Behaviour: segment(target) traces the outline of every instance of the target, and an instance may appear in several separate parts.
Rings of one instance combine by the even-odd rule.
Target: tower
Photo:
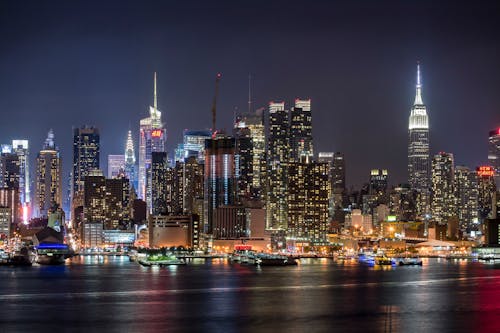
[[[432,216],[434,221],[440,224],[446,224],[449,218],[456,214],[455,204],[454,181],[454,159],[451,153],[440,152],[439,154],[435,155],[432,161],[432,203],[431,201]]]
[[[290,148],[289,135],[290,131],[289,124],[289,112],[285,108],[284,102],[270,102],[269,107],[269,129],[267,175],[268,186],[266,200],[267,217],[266,222],[268,229],[276,229],[286,230],[288,225],[288,166],[290,155]]]
[[[290,130],[290,138],[291,160],[295,162],[300,161],[303,156],[310,158],[312,158],[313,154],[312,126],[311,107],[311,100],[305,100],[295,99],[295,106],[291,109]]]
[[[154,97],[153,106],[149,106],[149,117],[140,120],[139,160],[138,189],[138,197],[146,201],[149,213],[151,211],[152,204],[151,181],[151,156],[152,152],[165,152],[165,145],[167,134],[161,119],[161,113],[158,109],[157,102],[157,88],[156,71],[154,74]]]
[[[133,140],[132,137],[132,133],[129,129],[127,136],[125,151],[125,165],[124,169],[126,175],[130,181],[131,186],[136,190],[138,186],[137,181],[136,164],[136,160]]]
[[[497,174],[500,174],[500,127],[496,129],[489,132],[489,145],[488,156],[489,164],[493,166],[495,169]]]
[[[428,191],[430,184],[430,170],[429,135],[429,122],[426,107],[423,102],[422,95],[422,88],[420,72],[420,65],[417,63],[417,74],[416,95],[409,119],[408,163],[409,184],[412,188],[421,191]]]
[[[54,142],[54,134],[52,130],[50,130],[42,150],[38,153],[36,163],[35,205],[34,208],[36,216],[48,216],[49,209],[55,204],[62,208],[62,161],[60,157],[59,151]]]

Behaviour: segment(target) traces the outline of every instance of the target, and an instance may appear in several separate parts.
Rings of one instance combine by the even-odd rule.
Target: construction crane
[[[215,138],[217,130],[216,129],[216,105],[218,94],[219,81],[220,81],[222,75],[220,74],[222,73],[217,73],[215,83],[215,92],[214,96],[213,101],[211,112],[212,112],[212,130],[213,132],[212,137]]]

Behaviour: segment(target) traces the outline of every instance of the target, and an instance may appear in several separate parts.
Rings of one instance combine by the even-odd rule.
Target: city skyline
[[[42,148],[47,131],[54,128],[64,161],[63,178],[67,179],[71,163],[71,127],[96,126],[101,132],[101,164],[104,170],[107,155],[123,153],[128,128],[132,130],[136,153],[138,149],[138,121],[145,116],[152,99],[152,73],[158,71],[158,99],[168,131],[167,148],[171,159],[185,129],[197,130],[210,127],[210,107],[213,94],[213,76],[219,71],[223,73],[218,104],[218,125],[230,132],[234,113],[247,110],[248,74],[252,74],[252,106],[266,108],[270,100],[312,99],[315,153],[323,151],[339,151],[345,154],[348,187],[367,183],[372,168],[389,169],[389,184],[406,183],[406,126],[414,95],[415,63],[420,60],[425,94],[430,121],[431,156],[440,151],[453,152],[457,164],[474,168],[487,163],[488,132],[500,124],[500,117],[495,104],[500,70],[493,55],[498,48],[498,36],[494,35],[499,9],[488,2],[482,6],[456,6],[445,20],[440,15],[447,7],[424,2],[419,5],[395,6],[391,10],[402,15],[412,9],[426,17],[426,26],[416,25],[412,14],[408,21],[391,19],[390,23],[402,28],[398,34],[386,24],[375,22],[363,10],[386,16],[383,10],[365,4],[358,9],[343,3],[328,4],[321,2],[307,6],[304,22],[317,22],[306,28],[300,24],[295,28],[266,31],[302,13],[296,1],[290,6],[284,7],[274,22],[259,24],[250,19],[257,10],[250,5],[242,9],[225,4],[220,11],[208,5],[207,14],[220,18],[230,17],[236,31],[202,41],[194,36],[224,31],[218,24],[208,25],[207,31],[201,32],[201,26],[208,22],[199,9],[178,3],[163,7],[152,3],[134,14],[134,5],[121,7],[120,11],[144,23],[148,15],[165,8],[170,20],[122,29],[124,25],[109,7],[81,3],[70,9],[57,4],[42,6],[33,4],[28,11],[37,12],[32,22],[20,29],[15,21],[22,13],[15,4],[2,4],[9,15],[0,25],[4,45],[8,45],[8,52],[1,55],[0,106],[2,114],[15,109],[18,115],[0,134],[0,142],[26,138],[30,140],[31,166],[34,166],[34,152]],[[305,47],[303,56],[292,55],[285,60],[276,56],[279,49],[292,52],[294,35]],[[184,18],[189,14],[193,26],[174,35],[170,32],[183,24],[170,16],[173,12]],[[351,42],[338,44],[337,48],[325,45],[319,37],[331,37],[335,42],[352,36]],[[229,60],[226,54],[232,46],[237,55],[247,54],[238,61]],[[76,22],[56,22],[57,15],[62,13],[74,18]],[[367,40],[373,33],[381,33],[380,46]],[[146,50],[138,53],[138,46],[125,45],[130,36]],[[463,54],[456,49],[461,44],[476,46]],[[28,45],[37,51],[15,58]],[[32,42],[29,36],[36,36],[45,42],[43,46]],[[196,47],[202,54],[182,58]],[[72,51],[61,46],[82,42]],[[44,27],[37,34],[33,32],[38,22]],[[278,4],[268,4],[264,9],[275,10]],[[249,41],[236,38],[242,31]],[[114,51],[107,43],[113,41],[118,45]],[[259,9],[264,17],[272,14]],[[198,56],[207,61],[196,63]],[[345,28],[336,29],[335,22]],[[349,23],[360,24],[354,29]],[[388,147],[375,152],[376,147]],[[78,16],[75,9],[82,9]]]

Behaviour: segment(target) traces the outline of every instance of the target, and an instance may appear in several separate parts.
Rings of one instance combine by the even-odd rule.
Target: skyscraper
[[[330,167],[328,163],[324,162],[309,162],[306,156],[303,156],[303,161],[290,163],[288,173],[289,180],[288,191],[288,212],[287,241],[293,241],[295,245],[299,244],[316,245],[323,245],[327,243],[327,235],[329,223],[329,201],[331,194],[331,184],[329,178]]]
[[[269,125],[267,177],[268,185],[266,200],[266,215],[267,213],[266,223],[268,229],[282,230],[286,230],[288,225],[288,166],[290,155],[290,150],[289,135],[290,131],[289,124],[289,112],[285,108],[284,102],[270,102],[269,107]]]
[[[454,189],[456,201],[457,216],[459,220],[459,224],[462,230],[470,230],[473,225],[473,223],[478,221],[478,186],[477,175],[475,171],[463,166],[458,166],[455,168],[454,185]]]
[[[409,131],[408,154],[408,163],[409,183],[412,188],[417,190],[426,191],[430,188],[430,168],[429,135],[429,122],[426,107],[423,102],[422,95],[422,88],[420,72],[420,66],[417,64],[417,74],[416,95],[409,119]]]
[[[84,126],[81,128],[75,128],[73,131],[73,166],[71,192],[71,208],[70,215],[76,226],[84,220],[81,219],[84,205],[84,185],[85,177],[91,172],[99,169],[100,149],[100,136],[98,128]]]
[[[125,155],[108,155],[108,162],[107,166],[108,170],[107,174],[107,178],[115,178],[119,176],[124,173],[125,169]]]
[[[492,165],[495,169],[497,174],[499,174],[500,172],[500,127],[496,129],[489,132],[489,143],[488,158],[490,165]]]
[[[237,184],[237,190],[238,200],[252,197],[253,181],[253,172],[254,168],[253,161],[253,143],[250,130],[246,127],[234,128],[236,148],[235,151],[235,168]]]
[[[124,170],[126,175],[130,181],[131,186],[136,190],[138,186],[137,179],[136,160],[134,147],[131,129],[128,132],[125,150],[125,161]]]
[[[54,142],[54,134],[52,130],[50,130],[42,150],[38,154],[36,164],[35,204],[34,207],[35,216],[47,216],[50,209],[56,204],[62,209],[62,161],[59,154],[59,151]]]
[[[21,203],[24,206],[28,205],[31,201],[30,194],[30,188],[29,153],[29,147],[28,140],[13,140],[12,143],[13,152],[18,156],[20,170],[19,179],[19,191]]]
[[[83,127],[73,129],[73,174],[72,197],[74,200],[74,194],[79,191],[83,191],[84,180],[90,171],[99,169],[100,161],[99,163],[100,155],[100,137],[99,130],[94,127],[83,126]]]
[[[250,109],[248,113],[240,114],[236,119],[236,128],[246,128],[250,131],[249,136],[251,138],[252,150],[252,193],[255,197],[262,198],[265,181],[266,167],[266,152],[265,129],[263,118],[263,111],[262,109],[252,113]]]
[[[138,189],[138,197],[146,201],[149,211],[151,212],[152,200],[151,185],[151,181],[147,178],[151,178],[151,156],[152,152],[165,152],[165,145],[167,134],[161,119],[161,113],[158,109],[157,100],[157,90],[156,71],[154,74],[154,102],[152,107],[149,107],[149,117],[140,120],[139,160]]]
[[[213,231],[213,221],[215,208],[222,206],[235,204],[236,194],[235,165],[234,157],[235,153],[235,142],[234,138],[228,137],[223,135],[219,135],[214,138],[205,141],[206,146],[205,155],[205,173],[204,171],[205,183],[204,189],[205,193],[204,197],[205,203],[205,216],[204,220],[205,226],[204,231],[210,235]]]
[[[171,184],[167,183],[168,168],[167,153],[165,152],[153,152],[152,155],[151,173],[152,189],[152,215],[165,215],[168,213],[167,208],[167,194],[168,196],[167,186]]]
[[[385,169],[372,169],[370,174],[369,193],[371,194],[380,195],[384,194],[387,190],[388,184],[388,171]]]
[[[440,224],[446,224],[449,218],[456,215],[454,185],[454,162],[453,155],[450,153],[440,152],[439,154],[435,155],[432,161],[432,199],[431,203],[432,217],[434,221]]]
[[[312,125],[311,106],[311,100],[305,100],[295,99],[295,105],[291,110],[290,115],[290,150],[291,160],[296,162],[301,160],[301,157],[305,156],[312,159],[313,155]]]

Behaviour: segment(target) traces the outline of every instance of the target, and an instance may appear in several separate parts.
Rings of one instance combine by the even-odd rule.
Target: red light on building
[[[162,130],[153,130],[151,135],[153,136],[151,137],[158,138],[162,136]]]
[[[485,177],[490,177],[494,176],[494,171],[493,167],[489,166],[481,166],[476,169],[477,171],[478,176]]]
[[[240,251],[246,251],[244,250],[248,251],[252,250],[252,246],[250,245],[235,245],[234,248],[235,250]]]

